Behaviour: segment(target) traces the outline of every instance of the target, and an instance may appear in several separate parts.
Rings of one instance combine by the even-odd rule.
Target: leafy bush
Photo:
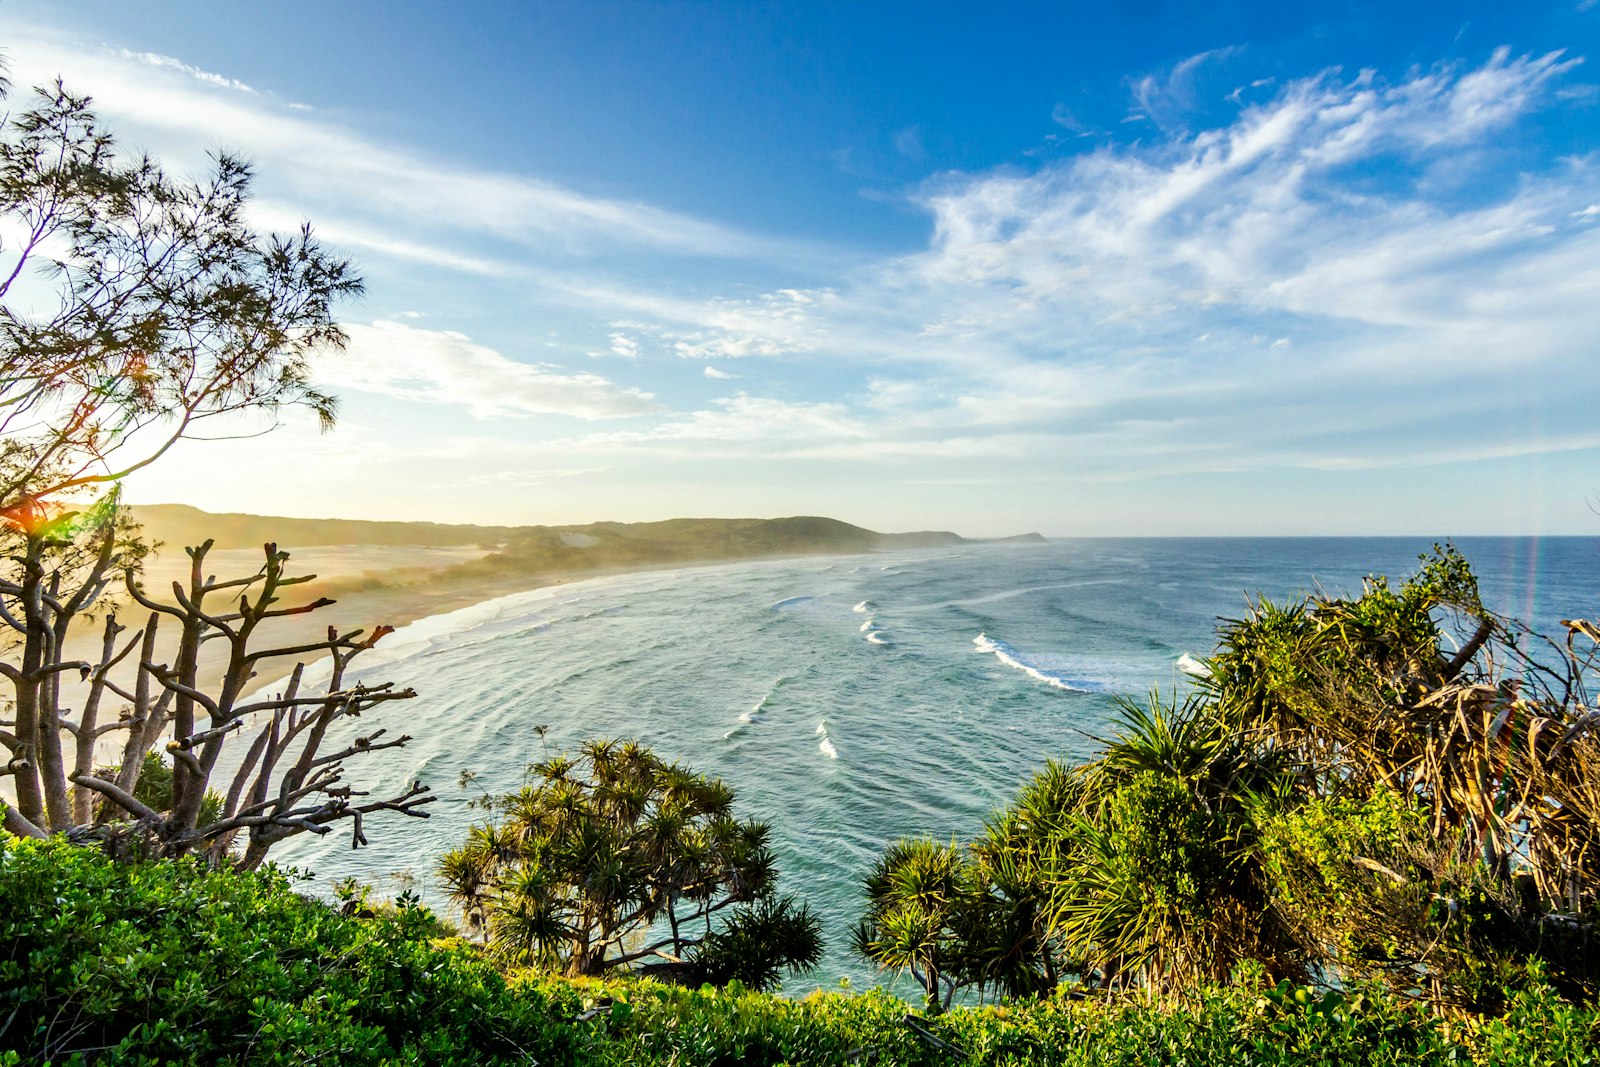
[[[420,907],[399,908],[393,918],[355,919],[293,892],[284,874],[213,871],[187,860],[121,864],[58,839],[43,842],[0,837],[0,1047],[17,1063],[338,1063],[524,1063],[529,1055],[548,1062],[566,1057],[570,1030],[550,1024],[545,1004],[537,995],[511,996],[500,974],[465,949],[422,939],[433,918]]]
[[[1453,1023],[1374,987],[1327,993],[1285,981],[1272,986],[1256,971],[1242,973],[1229,985],[1201,990],[1190,1000],[1162,1004],[1141,995],[1086,999],[1063,996],[974,1008],[956,1007],[934,1018],[909,1016],[904,1003],[877,988],[864,993],[818,992],[797,1001],[756,994],[741,987],[688,989],[645,981],[572,980],[529,974],[514,985],[577,1017],[587,1009],[590,1062],[608,1067],[686,1065],[713,1067],[870,1063],[900,1067],[951,1067],[957,1063],[995,1067],[1307,1067],[1311,1065],[1436,1067],[1467,1064],[1594,1065],[1600,1015],[1564,1002],[1534,975],[1506,1018]]]
[[[862,1063],[899,1067],[1046,1065],[1052,1067],[1371,1065],[1521,1064],[1595,1066],[1600,1013],[1563,1002],[1533,969],[1496,1019],[1444,1019],[1372,986],[1328,994],[1244,971],[1228,986],[1203,988],[1189,999],[1163,1004],[1140,995],[1075,999],[1068,994],[915,1018],[927,1039],[907,1025],[907,1005],[884,991],[819,993],[791,1000],[753,992],[741,983],[692,989],[645,980],[570,979],[529,971],[504,979],[467,944],[429,941],[433,918],[412,903],[377,918],[358,918],[297,894],[281,873],[208,870],[186,860],[117,865],[93,849],[0,838],[0,1067],[44,1064],[570,1064],[576,1067],[727,1067]]]

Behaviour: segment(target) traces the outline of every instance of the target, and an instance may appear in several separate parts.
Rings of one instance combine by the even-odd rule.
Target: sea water
[[[596,737],[633,738],[735,789],[738,815],[770,823],[782,892],[807,900],[824,921],[828,949],[820,968],[787,984],[791,990],[877,981],[873,968],[850,953],[849,932],[862,911],[862,878],[887,844],[905,835],[968,841],[1046,760],[1087,760],[1110,730],[1116,700],[1183,691],[1214,642],[1218,618],[1241,618],[1255,596],[1281,601],[1316,592],[1357,594],[1366,574],[1409,575],[1431,543],[1427,538],[1067,540],[694,567],[592,580],[509,596],[405,627],[358,661],[353,679],[415,687],[420,697],[364,715],[352,731],[413,735],[407,746],[348,763],[349,781],[382,796],[419,779],[440,794],[426,821],[379,813],[367,822],[371,846],[351,851],[347,823],[322,838],[303,835],[275,848],[276,861],[315,871],[317,888],[351,875],[391,894],[407,886],[448,912],[434,873],[436,860],[485,815],[471,799],[520,787],[530,763]],[[1600,540],[1458,540],[1479,574],[1487,606],[1556,633],[1559,618],[1600,616]]]

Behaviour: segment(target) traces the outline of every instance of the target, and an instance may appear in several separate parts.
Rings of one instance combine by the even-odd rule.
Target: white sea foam
[[[1210,676],[1210,670],[1205,664],[1185,652],[1180,655],[1176,662],[1176,666],[1181,672],[1197,678],[1206,678]]]
[[[829,758],[838,759],[838,753],[833,743],[826,725],[826,719],[818,722],[815,733],[820,736],[819,751]]]
[[[1052,687],[1071,692],[1103,692],[1106,687],[1100,683],[1069,677],[1063,672],[1044,668],[1029,660],[1026,656],[1004,642],[992,639],[981,633],[972,640],[978,652],[993,653],[1000,662],[1019,670]]]
[[[874,607],[873,601],[868,600],[863,600],[854,606],[852,610],[856,613],[866,614],[872,611]]]
[[[777,693],[794,679],[792,675],[780,675],[754,705],[739,716],[740,723],[758,723],[764,720],[767,713],[769,704]]]
[[[884,646],[890,645],[892,643],[880,630],[874,630],[866,634],[866,640],[870,643],[877,645]]]
[[[787,598],[779,601],[770,606],[775,610],[793,607],[819,599],[812,595],[802,595]]]
[[[858,631],[865,633],[877,629],[877,625],[873,619],[869,618],[858,627]]]

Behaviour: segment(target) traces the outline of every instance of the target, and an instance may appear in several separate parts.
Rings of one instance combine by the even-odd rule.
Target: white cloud
[[[1593,101],[1570,86],[1580,60],[1555,52],[1417,69],[1401,78],[1332,71],[1291,81],[1240,78],[1237,48],[1202,53],[1130,84],[1138,108],[1161,127],[1098,135],[1100,147],[1038,167],[941,174],[908,195],[933,224],[927,247],[845,270],[796,269],[793,251],[695,218],[459,163],[424,149],[391,145],[177,67],[45,43],[14,51],[19,62],[82,77],[116,127],[165,136],[202,160],[218,129],[280,180],[251,218],[279,229],[310,213],[329,242],[381,256],[385,265],[493,279],[574,315],[546,343],[563,352],[582,352],[601,331],[613,357],[668,351],[704,363],[694,381],[644,360],[628,369],[663,393],[720,393],[735,359],[760,359],[767,398],[741,393],[669,413],[644,389],[510,358],[461,334],[387,321],[352,328],[352,353],[319,366],[329,384],[446,406],[485,420],[554,413],[590,419],[643,415],[625,431],[545,441],[532,427],[484,478],[518,486],[609,467],[618,483],[645,484],[648,457],[822,461],[831,473],[875,464],[944,484],[1045,477],[1113,482],[1223,472],[1389,469],[1410,464],[1474,463],[1592,448],[1593,358],[1600,264],[1600,155],[1537,159],[1519,125],[1541,107],[1567,117]],[[771,291],[722,286],[698,272],[639,265],[639,252],[752,257]],[[1053,115],[1063,144],[1083,123],[1064,106]],[[464,289],[444,292],[455,321],[475,306]],[[493,429],[449,446],[477,460]],[[902,150],[919,146],[914,129],[902,131]]]
[[[470,270],[482,258],[441,247],[467,239],[489,237],[567,254],[590,255],[615,246],[643,246],[685,256],[753,257],[801,254],[799,246],[752,237],[711,222],[637,202],[586,195],[534,176],[482,170],[410,148],[381,143],[301,108],[274,104],[243,83],[163,55],[95,48],[55,33],[23,25],[7,33],[17,84],[46,84],[58,74],[77,91],[93,94],[98,111],[125,135],[160,139],[163,157],[179,168],[201,169],[221,130],[229,146],[242,146],[263,170],[291,189],[296,203],[315,208],[320,229],[431,235],[372,240],[375,251],[411,258],[410,251],[431,246],[454,255],[440,264]]]
[[[1137,107],[1130,112],[1130,117],[1148,118],[1163,128],[1182,128],[1201,102],[1196,80],[1206,66],[1222,64],[1243,52],[1243,46],[1229,46],[1204,51],[1185,58],[1169,68],[1150,73],[1131,81],[1129,87]]]
[[[121,48],[116,54],[122,58],[129,59],[151,66],[179,72],[210,86],[234,90],[256,95],[257,91],[246,83],[192,66],[172,57],[150,52],[136,52]]]
[[[833,290],[781,289],[752,299],[715,301],[688,309],[688,314],[702,329],[667,334],[675,340],[674,349],[681,357],[695,359],[734,359],[755,356],[770,358],[816,350],[826,339],[825,310],[837,301]]]
[[[596,434],[582,439],[582,444],[611,446],[626,445],[739,444],[743,446],[765,442],[786,451],[801,443],[829,442],[869,436],[866,426],[841,403],[793,402],[741,394],[715,401],[713,407],[668,420],[648,430]]]
[[[1549,180],[1532,177],[1508,196],[1469,208],[1431,200],[1421,187],[1353,195],[1343,187],[1350,166],[1399,155],[1415,166],[1470,166],[1467,141],[1484,138],[1536,103],[1552,79],[1573,67],[1557,53],[1514,59],[1499,51],[1483,68],[1432,72],[1389,86],[1366,73],[1346,82],[1327,75],[1288,84],[1272,101],[1245,109],[1234,124],[1146,149],[1107,148],[1028,175],[1002,174],[947,178],[929,187],[922,200],[936,221],[934,248],[903,263],[906,279],[941,294],[943,307],[1004,304],[1007,313],[1051,310],[1069,320],[1086,312],[1102,322],[1154,317],[1155,321],[1229,305],[1254,314],[1285,312],[1391,326],[1459,321],[1465,296],[1502,287],[1494,277],[1514,263],[1537,262],[1578,238],[1555,224],[1594,198],[1595,167],[1582,159]]]
[[[636,416],[663,410],[648,392],[621,386],[596,374],[563,374],[548,367],[517,362],[455,331],[428,330],[380,319],[369,325],[347,325],[350,341],[347,351],[319,360],[316,380],[329,386],[366,391],[412,401],[462,407],[479,420],[555,413],[588,420]]]
[[[1418,396],[1437,412],[1429,463],[1551,452],[1510,417],[1504,376],[1559,375],[1583,366],[1593,341],[1592,307],[1600,300],[1600,231],[1584,224],[1600,186],[1595,160],[1571,159],[1508,184],[1490,182],[1463,204],[1459,185],[1429,183],[1432,172],[1499,168],[1493,150],[1502,130],[1553,99],[1553,83],[1576,62],[1557,53],[1525,58],[1498,51],[1478,68],[1442,67],[1391,84],[1369,72],[1291,81],[1223,126],[1143,146],[1108,146],[1038,170],[942,176],[919,195],[936,226],[929,249],[859,271],[846,286],[703,304],[664,301],[654,310],[681,355],[703,358],[749,357],[875,368],[865,394],[842,394],[827,414],[851,429],[819,441],[805,420],[778,418],[759,435],[771,455],[876,459],[1033,457],[1109,478],[1310,465],[1317,455],[1343,456],[1356,433],[1360,462],[1391,462],[1419,449]],[[714,448],[745,407],[707,411],[647,436],[654,445]],[[1375,164],[1415,176],[1382,188],[1349,185],[1350,173]],[[1480,438],[1470,444],[1446,427],[1468,424]]]

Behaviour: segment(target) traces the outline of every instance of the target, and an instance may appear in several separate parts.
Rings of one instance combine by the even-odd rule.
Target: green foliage
[[[1534,979],[1505,1018],[1453,1023],[1373,987],[1326,991],[1284,981],[1272,985],[1248,970],[1227,985],[1202,987],[1189,1002],[1164,1004],[1138,996],[1079,999],[1060,997],[951,1011],[918,1021],[933,1037],[961,1050],[958,1055],[923,1040],[906,1024],[906,1005],[878,989],[861,994],[819,992],[798,1000],[761,996],[739,988],[694,990],[637,981],[596,983],[530,976],[518,983],[574,1017],[589,1009],[587,1062],[617,1067],[685,1064],[768,1067],[784,1064],[876,1063],[898,1067],[946,1067],[962,1063],[987,1067],[1180,1067],[1321,1067],[1437,1067],[1482,1064],[1592,1065],[1600,1061],[1592,1050],[1600,1018],[1593,1010],[1574,1009]]]
[[[355,920],[293,892],[287,878],[275,872],[237,873],[179,860],[117,865],[95,851],[56,840],[40,842],[0,837],[0,1046],[26,1063],[308,1063],[524,1063],[527,1055],[558,1063],[571,1043],[568,1031],[552,1024],[537,994],[509,995],[499,974],[462,947],[432,944],[422,938],[434,920],[425,910],[411,903],[387,919]]]
[[[595,975],[642,961],[665,960],[651,965],[690,980],[717,975],[738,976],[758,986],[772,983],[779,969],[809,967],[820,955],[820,924],[811,911],[782,903],[762,908],[774,893],[777,878],[765,824],[733,818],[734,793],[724,785],[663,761],[635,742],[591,741],[575,756],[557,756],[532,766],[536,781],[496,802],[502,821],[473,828],[466,842],[440,859],[439,873],[470,927],[481,930],[495,957],[506,964],[561,968],[571,975]],[[751,905],[733,917],[720,940],[710,941],[712,916],[734,905]],[[735,946],[772,953],[735,963],[727,954]]]
[[[17,523],[89,486],[110,483],[158,459],[175,440],[195,435],[207,420],[237,412],[277,413],[285,405],[304,405],[331,427],[336,401],[311,383],[310,356],[343,345],[346,336],[331,316],[335,301],[360,294],[363,283],[347,262],[327,254],[306,225],[294,236],[260,236],[245,223],[253,176],[248,162],[228,152],[215,153],[210,174],[196,182],[170,176],[149,156],[121,154],[85,98],[55,83],[0,114],[0,218],[8,235],[0,271],[0,430],[0,514]],[[25,279],[18,288],[44,285],[44,299],[11,300],[11,285]]]
[[[1449,1020],[1373,986],[1328,993],[1245,970],[1227,985],[1202,987],[1186,1002],[1161,1003],[1141,996],[1053,997],[980,1008],[954,1008],[921,1025],[964,1054],[939,1051],[906,1026],[906,1004],[881,990],[782,998],[756,993],[738,982],[694,989],[647,980],[567,979],[529,970],[504,981],[468,944],[429,941],[432,917],[405,900],[380,918],[357,918],[297,894],[279,872],[212,870],[187,861],[116,865],[98,852],[66,843],[0,840],[0,1067],[40,1064],[568,1064],[574,1067],[728,1067],[862,1063],[914,1067],[1049,1065],[1053,1067],[1400,1065],[1415,1067],[1473,1064],[1595,1065],[1600,1012],[1563,1001],[1535,970],[1523,975],[1502,1016]]]
[[[785,966],[798,972],[813,967],[820,961],[823,949],[819,920],[804,903],[797,906],[792,898],[768,896],[735,910],[721,930],[714,930],[691,951],[688,979],[723,987],[735,981],[757,992],[777,989],[781,983],[781,973]]]
[[[1269,906],[1270,893],[1255,854],[1260,799],[1280,796],[1287,785],[1286,771],[1276,753],[1197,698],[1171,705],[1152,699],[1148,705],[1122,704],[1120,731],[1098,759],[1068,774],[1075,784],[1066,786],[1058,769],[1048,769],[1018,802],[1031,811],[1025,821],[1038,828],[1041,853],[1036,887],[1061,968],[1105,985],[1136,983],[1161,991],[1222,980],[1244,960],[1260,960],[1278,977],[1303,977],[1292,938]]]
[[[1183,702],[1121,703],[1118,732],[1095,760],[1074,769],[1049,765],[967,851],[945,850],[962,874],[961,887],[933,906],[897,904],[888,873],[907,858],[896,845],[867,882],[870,922],[856,948],[884,966],[909,969],[930,992],[933,968],[953,983],[986,983],[1013,996],[1048,990],[1063,973],[1108,988],[1139,987],[1162,996],[1189,996],[1251,963],[1273,980],[1379,980],[1399,995],[1491,1014],[1523,984],[1529,963],[1542,962],[1545,983],[1582,1003],[1600,995],[1600,734],[1584,687],[1599,665],[1600,627],[1578,621],[1555,663],[1528,660],[1515,627],[1484,612],[1470,567],[1454,548],[1439,548],[1398,588],[1375,576],[1356,598],[1317,596],[1285,607],[1261,602],[1247,619],[1225,623],[1205,681]],[[1006,890],[976,907],[983,879]]]
[[[959,931],[975,902],[976,888],[970,862],[954,843],[945,845],[926,839],[906,839],[891,845],[866,878],[867,912],[853,932],[854,951],[887,971],[908,971],[926,994],[929,1011],[937,1012],[963,983],[961,969],[963,946]]]
[[[155,750],[148,750],[143,757],[141,769],[133,790],[133,797],[157,812],[171,812],[174,770]],[[202,802],[196,825],[208,825],[220,819],[225,799],[214,790],[208,789]],[[114,805],[101,799],[96,805],[96,820],[102,822],[127,818],[126,814]],[[118,767],[110,766],[96,769],[96,776],[108,780],[116,778]]]

